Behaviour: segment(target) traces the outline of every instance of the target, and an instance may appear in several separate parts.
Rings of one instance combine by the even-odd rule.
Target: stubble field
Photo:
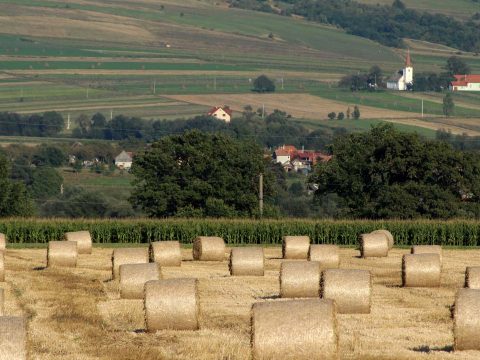
[[[46,249],[9,249],[6,254],[6,314],[28,316],[28,347],[30,359],[114,359],[118,360],[137,359],[250,359],[250,307],[255,302],[278,301],[279,289],[278,275],[281,262],[281,248],[266,248],[266,272],[264,277],[229,277],[227,262],[193,262],[190,249],[183,249],[183,263],[181,268],[162,268],[163,278],[195,277],[199,279],[200,331],[162,331],[152,334],[145,332],[142,300],[120,300],[117,283],[111,280],[111,248],[95,248],[92,255],[81,255],[76,269],[46,269]],[[401,257],[408,249],[393,249],[388,258],[362,260],[355,249],[341,249],[341,268],[371,269],[373,277],[372,312],[368,315],[338,315],[340,358],[348,359],[479,359],[480,351],[453,352],[452,322],[450,312],[456,290],[463,286],[465,266],[478,265],[479,250],[444,250],[441,288],[401,288]]]

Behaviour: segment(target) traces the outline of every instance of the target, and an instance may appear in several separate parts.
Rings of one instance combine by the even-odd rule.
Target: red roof
[[[211,116],[217,111],[220,109],[221,109],[230,116],[232,116],[233,111],[228,107],[230,106],[217,106],[219,107],[214,107],[206,114],[210,116]]]
[[[275,151],[275,155],[278,156],[289,156],[290,154],[291,153],[283,149],[278,149],[276,150]]]
[[[412,67],[411,59],[410,55],[410,51],[408,48],[406,60],[405,66],[406,64],[406,67]]]
[[[453,76],[457,79],[451,83],[453,87],[454,86],[466,86],[470,83],[480,83],[480,75],[455,75]]]

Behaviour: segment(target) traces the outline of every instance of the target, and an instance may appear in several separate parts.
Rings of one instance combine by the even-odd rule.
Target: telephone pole
[[[264,217],[263,216],[263,178],[263,174],[260,174],[259,177],[259,208],[260,218]]]
[[[156,94],[156,80],[154,80],[153,83],[153,94]]]
[[[68,113],[67,118],[67,130],[70,130],[71,121],[70,114],[71,113]]]

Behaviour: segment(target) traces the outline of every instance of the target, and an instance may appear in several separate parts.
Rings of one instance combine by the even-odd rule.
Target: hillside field
[[[46,249],[8,249],[6,253],[6,281],[2,286],[6,292],[6,314],[28,316],[28,350],[31,358],[43,360],[66,359],[129,360],[139,358],[147,360],[172,359],[250,359],[250,309],[254,302],[279,301],[279,269],[282,261],[280,247],[266,248],[265,277],[230,277],[227,262],[192,262],[191,249],[184,249],[182,268],[162,268],[163,278],[195,277],[199,279],[200,331],[161,331],[146,334],[142,300],[120,300],[118,283],[111,280],[111,249],[97,246],[91,255],[81,255],[75,269],[46,268]],[[401,288],[401,257],[410,251],[406,249],[393,249],[388,258],[360,259],[357,250],[346,248],[341,250],[341,268],[370,270],[373,278],[372,308],[370,314],[358,315],[338,315],[339,349],[341,359],[478,359],[480,351],[454,352],[450,310],[456,291],[463,286],[465,266],[478,265],[479,250],[444,250],[441,288]]]

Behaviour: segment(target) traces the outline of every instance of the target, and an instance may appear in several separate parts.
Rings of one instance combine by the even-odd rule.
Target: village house
[[[280,163],[286,172],[294,171],[295,172],[301,172],[306,174],[312,170],[314,165],[318,164],[318,161],[325,162],[329,161],[332,157],[331,155],[327,155],[320,152],[302,149],[300,151],[291,145],[284,145],[275,149],[273,155],[273,159],[276,163]]]
[[[410,55],[410,51],[408,50],[405,63],[405,67],[399,70],[396,75],[391,78],[387,81],[387,89],[391,90],[402,91],[411,90],[413,83],[413,67]]]
[[[456,80],[451,83],[450,89],[453,91],[480,91],[480,75],[454,75],[454,76]]]
[[[116,157],[115,158],[115,166],[120,169],[123,169],[128,170],[132,167],[133,159],[133,154],[130,152],[123,151]]]
[[[232,120],[231,119],[233,112],[228,106],[222,106],[220,107],[213,107],[207,114],[208,116],[212,116],[218,119],[218,120],[222,120],[228,123]]]

